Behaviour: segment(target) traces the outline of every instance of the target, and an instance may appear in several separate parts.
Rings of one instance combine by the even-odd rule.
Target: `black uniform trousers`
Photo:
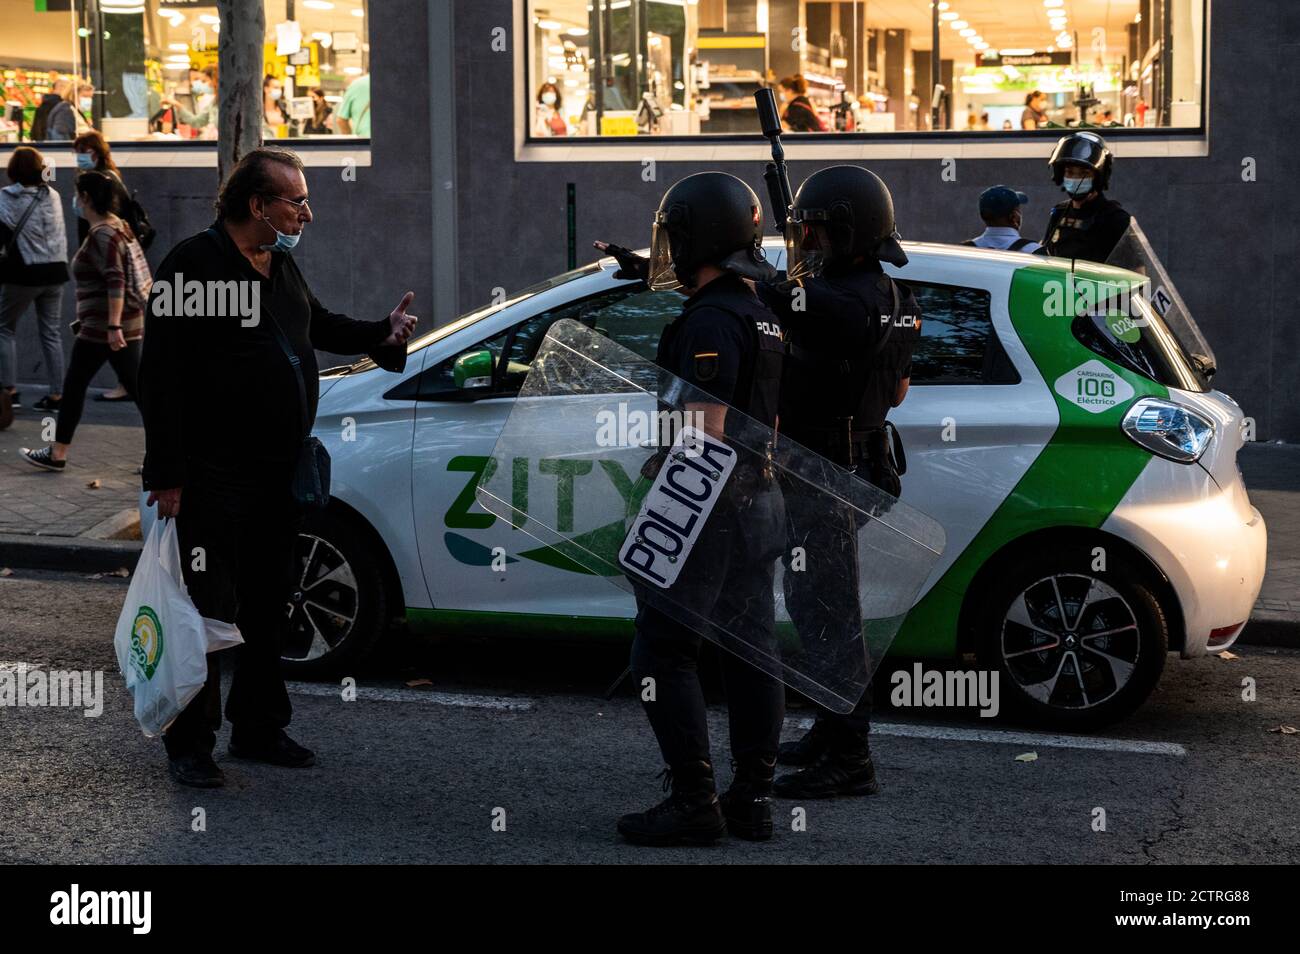
[[[767,487],[747,497],[746,505],[736,506],[726,498],[720,499],[674,587],[667,593],[636,585],[638,611],[630,667],[666,764],[674,768],[696,761],[711,761],[705,701],[697,670],[702,638],[697,629],[710,630],[710,640],[727,650],[719,654],[728,708],[731,753],[738,762],[761,759],[771,762],[776,758],[784,715],[784,686],[754,661],[775,659],[774,565],[783,540],[784,509],[778,489],[769,481]],[[646,678],[653,679],[654,699],[647,699]],[[678,621],[692,617],[695,628]]]
[[[859,684],[869,667],[859,596],[860,571],[857,545],[858,515],[848,507],[829,508],[825,494],[810,493],[801,481],[785,480],[783,486],[787,516],[787,545],[783,554],[783,587],[787,609],[802,646],[803,661],[797,661],[803,671],[835,674],[838,680],[832,688]],[[836,745],[850,749],[865,744],[869,732],[873,698],[870,681],[852,711],[840,714],[815,703],[816,719],[832,728]],[[798,547],[802,570],[792,568]]]
[[[208,655],[208,676],[204,687],[163,735],[169,757],[212,751],[221,722],[220,673],[223,657],[233,672],[226,708],[234,742],[257,744],[290,724],[292,708],[280,669],[280,656],[288,621],[287,608],[294,580],[293,554],[301,512],[290,496],[291,464],[260,465],[236,474],[227,468],[207,467],[191,462],[183,488],[177,526],[185,582],[191,599],[202,616],[237,624],[245,644]]]

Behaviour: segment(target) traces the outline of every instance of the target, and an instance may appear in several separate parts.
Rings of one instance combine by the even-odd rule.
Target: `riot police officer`
[[[756,194],[740,179],[717,171],[685,177],[666,192],[658,209],[649,265],[621,248],[596,244],[631,264],[631,274],[648,278],[651,288],[678,288],[688,295],[680,315],[664,330],[655,363],[719,402],[702,406],[706,434],[726,439],[728,405],[769,427],[775,426],[784,350],[778,322],[742,279],[762,279],[776,275],[762,256],[762,209]],[[636,588],[638,605],[631,668],[667,767],[669,798],[648,810],[622,816],[617,829],[630,842],[653,845],[710,843],[727,831],[756,841],[771,837],[770,795],[784,710],[782,683],[731,652],[720,654],[729,710],[734,780],[720,799],[717,795],[708,739],[705,703],[696,667],[702,639],[645,586]],[[784,542],[782,497],[771,474],[739,464],[728,479],[706,527],[681,572],[698,591],[691,596],[691,608],[703,619],[743,619],[747,639],[775,641],[774,572]]]
[[[864,168],[844,164],[822,170],[809,177],[796,192],[787,229],[787,282],[757,285],[758,295],[780,318],[787,337],[787,355],[780,396],[781,433],[867,479],[895,497],[900,493],[901,442],[885,418],[890,408],[899,405],[907,392],[922,317],[913,294],[884,274],[881,262],[902,266],[908,261],[898,241],[892,198],[883,180]],[[860,514],[840,513],[841,526],[808,509],[825,507],[792,484],[784,487],[789,531],[785,561],[786,606],[797,631],[806,640],[813,634],[856,650],[858,666],[865,664],[859,598],[859,573],[871,574],[871,566],[859,566],[856,542]],[[801,740],[781,746],[780,762],[805,767],[776,781],[777,796],[803,798],[874,794],[878,789],[868,744],[872,694],[870,684],[856,706],[848,715],[820,708],[813,727]],[[808,565],[792,573],[791,554],[798,545]],[[839,595],[827,599],[826,580],[840,580]],[[852,653],[844,654],[845,665],[852,665]]]
[[[1054,207],[1050,215],[1043,243],[1050,255],[1105,263],[1128,227],[1131,217],[1116,201],[1106,197],[1105,192],[1109,185],[1114,158],[1102,137],[1093,131],[1082,131],[1060,138],[1049,160],[1053,180],[1069,196],[1068,200]]]

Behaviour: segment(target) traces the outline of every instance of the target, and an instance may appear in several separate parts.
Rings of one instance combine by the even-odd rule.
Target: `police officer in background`
[[[1070,198],[1052,209],[1043,242],[1049,255],[1105,263],[1127,229],[1132,216],[1117,203],[1103,194],[1109,185],[1114,158],[1102,137],[1095,132],[1082,131],[1060,138],[1049,160],[1053,180]]]
[[[757,285],[758,295],[779,317],[787,337],[787,356],[781,389],[780,416],[782,434],[863,477],[895,497],[899,495],[901,444],[885,416],[906,397],[922,317],[913,294],[884,275],[881,261],[901,266],[908,261],[898,241],[892,198],[886,185],[869,170],[844,164],[822,170],[805,180],[795,196],[787,229],[787,282]],[[817,638],[843,648],[843,667],[865,664],[859,598],[859,573],[871,575],[871,566],[859,566],[856,542],[860,517],[847,509],[834,520],[824,513],[824,499],[812,500],[792,481],[784,487],[789,529],[784,572],[787,609],[803,641]],[[774,783],[779,797],[806,798],[873,794],[879,790],[868,744],[872,691],[870,685],[849,715],[819,709],[813,728],[800,740],[781,746],[780,763],[804,767]],[[798,573],[790,567],[792,549],[801,546],[806,564]],[[838,581],[838,596],[827,597],[826,580]]]
[[[619,258],[623,277],[647,278],[652,289],[679,288],[687,297],[680,315],[664,330],[655,363],[719,401],[686,406],[704,415],[704,430],[713,437],[725,437],[727,405],[774,429],[784,350],[778,322],[743,280],[776,276],[762,256],[762,209],[756,194],[739,178],[715,171],[686,177],[667,191],[658,209],[651,260],[647,262],[623,248],[598,242],[595,247]],[[632,843],[652,845],[708,844],[727,831],[753,841],[772,837],[770,800],[784,709],[784,689],[780,682],[732,653],[719,654],[729,708],[734,780],[720,800],[716,793],[704,698],[697,669],[702,637],[658,606],[655,593],[639,586],[631,669],[639,687],[652,678],[655,698],[643,702],[666,764],[668,799],[646,811],[624,815],[617,830]],[[681,573],[695,590],[688,603],[704,619],[742,621],[747,640],[775,640],[774,577],[776,560],[784,547],[784,513],[779,489],[770,473],[756,473],[742,461],[732,473]]]

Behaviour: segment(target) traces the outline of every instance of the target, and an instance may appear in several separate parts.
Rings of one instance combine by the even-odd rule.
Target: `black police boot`
[[[806,766],[813,764],[827,750],[829,743],[827,726],[819,719],[800,739],[780,744],[777,761],[779,765]]]
[[[780,798],[803,799],[817,799],[844,796],[867,796],[877,794],[880,788],[876,779],[874,765],[865,739],[849,744],[839,741],[831,745],[816,762],[805,768],[777,779],[773,787],[774,794]]]
[[[646,811],[624,815],[619,820],[617,829],[624,838],[633,844],[650,846],[709,845],[722,837],[726,828],[716,791],[712,766],[708,762],[700,761],[665,769],[661,775],[664,779],[664,790],[671,792],[667,799]]]
[[[776,763],[758,759],[747,759],[742,761],[733,761],[734,778],[729,789],[720,796],[720,803],[728,831],[734,836],[751,841],[763,841],[772,838],[773,828],[771,809],[771,796]]]

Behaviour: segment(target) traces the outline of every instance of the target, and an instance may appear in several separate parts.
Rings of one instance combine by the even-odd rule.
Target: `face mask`
[[[272,101],[277,101],[281,98],[282,90],[277,88],[271,90],[269,96]]]
[[[556,100],[556,95],[550,91],[542,94],[541,98],[543,103],[549,105],[553,105]]]
[[[1086,178],[1064,178],[1063,183],[1063,190],[1073,197],[1081,197],[1086,195],[1092,191],[1093,183],[1093,179],[1090,177]]]
[[[84,97],[80,99],[80,107],[83,112],[87,112],[91,111],[93,104],[92,98],[88,97]]]
[[[196,80],[191,85],[192,91],[198,95],[205,95],[211,92],[212,88],[206,81]]]
[[[301,233],[295,234],[284,233],[275,228],[267,218],[262,220],[275,232],[276,238],[273,243],[265,244],[258,246],[263,250],[269,251],[290,252],[295,248],[301,237]]]
[[[85,170],[93,170],[95,167],[95,159],[93,155],[89,153],[76,153],[76,163],[79,168]]]

